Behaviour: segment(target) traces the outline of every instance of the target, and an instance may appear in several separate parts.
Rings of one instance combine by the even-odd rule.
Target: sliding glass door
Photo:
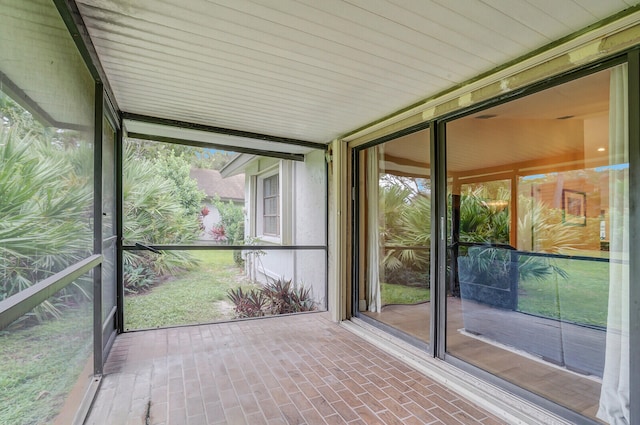
[[[358,154],[360,188],[359,193],[359,231],[362,236],[359,240],[359,256],[358,305],[360,316],[376,322],[421,342],[429,342],[431,309],[430,302],[430,251],[431,229],[430,224],[431,206],[430,153],[430,130],[426,129],[360,150]]]
[[[562,78],[562,83],[548,83],[521,96],[431,123],[430,129],[406,131],[353,148],[354,209],[353,315],[453,364],[576,422],[628,423],[630,384],[630,301],[634,293],[629,281],[633,206],[630,202],[630,112],[629,65],[620,60]]]
[[[628,349],[629,233],[629,160],[627,88],[627,65],[619,65],[447,123],[447,158],[449,238],[448,268],[452,271],[446,322],[447,330],[446,353],[584,416],[615,423],[628,407],[629,354]]]

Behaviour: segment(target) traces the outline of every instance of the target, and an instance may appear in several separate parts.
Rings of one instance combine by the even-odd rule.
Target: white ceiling
[[[76,0],[120,108],[126,112],[315,142],[324,143],[460,83],[636,4],[636,0],[254,0]]]

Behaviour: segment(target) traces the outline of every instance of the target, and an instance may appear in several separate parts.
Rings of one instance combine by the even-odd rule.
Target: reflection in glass
[[[360,167],[364,170],[360,194],[361,226],[360,234],[364,236],[360,246],[360,312],[423,341],[429,341],[430,293],[430,279],[429,275],[430,249],[431,189],[429,171],[429,130],[424,130],[360,151]]]
[[[82,395],[92,376],[93,371],[92,354],[92,316],[92,277],[88,275],[69,285],[46,301],[46,309],[52,314],[42,315],[39,307],[19,319],[0,333],[0,407],[0,424],[51,424],[63,409],[68,397],[71,392]],[[71,411],[75,412],[74,403],[70,401]]]
[[[447,160],[450,222],[449,249],[450,284],[447,311],[447,352],[509,381],[586,416],[617,424],[628,412],[628,303],[628,170],[628,155],[626,97],[626,64],[451,122],[447,127]]]

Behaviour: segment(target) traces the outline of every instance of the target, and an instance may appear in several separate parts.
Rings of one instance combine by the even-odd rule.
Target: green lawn
[[[233,263],[232,251],[192,251],[192,255],[200,261],[200,265],[194,270],[184,272],[154,287],[146,293],[126,296],[124,313],[125,319],[125,329],[129,330],[212,322],[234,318],[233,305],[227,302],[227,290],[241,285],[246,288],[251,286],[243,276],[242,270]]]
[[[564,259],[554,259],[554,264],[564,270],[568,275],[568,280],[558,276],[541,281],[533,280],[524,280],[519,282],[519,291],[518,310],[528,313],[578,323],[606,327],[608,306],[609,274],[609,263],[604,262]],[[412,304],[430,300],[430,290],[425,288],[382,283],[382,304]]]
[[[381,284],[381,295],[382,305],[395,304],[413,304],[430,300],[430,290],[426,288],[384,283]]]
[[[90,357],[92,348],[92,309],[84,307],[64,310],[61,318],[48,320],[24,329],[8,328],[0,333],[0,401],[0,424],[16,424],[29,425],[53,423],[63,404],[67,395],[78,379],[88,380],[89,376],[81,377],[80,374]]]
[[[609,275],[609,263],[602,262],[562,259],[556,259],[554,263],[568,273],[568,280],[560,277],[539,281],[520,281],[519,286],[519,300],[518,307],[520,311],[580,323],[599,326],[606,326],[608,305]]]

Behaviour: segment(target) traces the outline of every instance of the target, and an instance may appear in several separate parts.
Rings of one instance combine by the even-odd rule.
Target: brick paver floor
[[[118,336],[107,361],[103,382],[87,422],[91,425],[114,424],[175,425],[224,424],[236,425],[281,424],[499,424],[503,422],[333,322],[323,312],[300,315],[128,333]]]

